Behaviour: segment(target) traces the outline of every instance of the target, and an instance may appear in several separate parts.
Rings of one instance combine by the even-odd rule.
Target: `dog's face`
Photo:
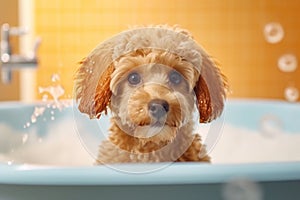
[[[193,39],[190,34],[183,30],[175,28],[158,26],[134,29],[120,34],[101,44],[87,56],[81,65],[75,76],[75,90],[76,100],[80,100],[78,109],[92,118],[98,118],[110,108],[114,118],[122,130],[137,137],[144,138],[155,137],[159,140],[171,140],[176,135],[176,131],[190,121],[195,107],[199,113],[199,121],[204,123],[212,121],[222,113],[227,85],[226,79],[221,73],[217,66],[208,55]]]
[[[178,129],[185,125],[191,120],[195,105],[196,97],[193,89],[198,78],[199,74],[196,69],[189,63],[180,59],[179,57],[170,53],[156,51],[158,52],[152,52],[147,55],[135,52],[125,56],[115,62],[115,70],[111,76],[110,88],[112,92],[111,103],[111,109],[117,120],[120,128],[127,133],[140,138],[151,138],[159,141],[172,140],[175,136]]]

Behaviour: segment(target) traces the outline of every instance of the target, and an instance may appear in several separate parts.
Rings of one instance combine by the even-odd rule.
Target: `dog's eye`
[[[132,85],[136,85],[140,83],[141,82],[141,78],[139,74],[136,72],[131,73],[129,74],[127,79],[130,84]]]
[[[182,79],[182,76],[176,71],[174,70],[170,72],[169,75],[169,80],[172,84],[177,85],[181,83]]]

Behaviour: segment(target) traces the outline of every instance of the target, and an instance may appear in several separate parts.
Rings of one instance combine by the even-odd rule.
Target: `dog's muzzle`
[[[167,101],[160,99],[152,99],[148,104],[148,110],[151,116],[157,119],[158,120],[165,116],[168,113],[169,109],[169,105]]]

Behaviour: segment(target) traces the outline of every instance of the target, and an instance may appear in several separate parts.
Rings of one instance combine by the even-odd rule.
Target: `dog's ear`
[[[197,106],[200,116],[200,120],[199,118],[200,123],[206,123],[211,121],[220,116],[223,110],[224,106],[224,101],[226,97],[227,84],[227,80],[225,76],[221,74],[220,70],[217,66],[205,52],[201,52],[202,58],[201,72],[198,80],[195,86],[194,90],[196,95],[197,101]]]
[[[110,102],[111,95],[110,86],[111,75],[114,71],[114,67],[112,59],[113,45],[111,42],[106,42],[99,46],[89,54],[87,58],[80,62],[81,65],[75,74],[75,80],[74,93],[76,101],[80,101],[78,107],[80,112],[88,114],[92,118],[99,118],[102,112],[107,112],[107,108]]]

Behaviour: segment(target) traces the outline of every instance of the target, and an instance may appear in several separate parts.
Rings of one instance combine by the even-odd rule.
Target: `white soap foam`
[[[213,163],[247,163],[270,162],[300,161],[300,133],[287,133],[283,132],[280,134],[275,134],[271,137],[266,136],[265,134],[259,131],[251,130],[235,127],[231,125],[226,124],[224,126],[222,134],[217,144],[211,153]]]
[[[0,161],[5,163],[12,162],[18,164],[36,164],[56,166],[88,166],[93,165],[94,161],[91,155],[89,155],[80,142],[79,138],[74,128],[74,123],[72,119],[64,119],[50,129],[45,137],[40,137],[35,129],[30,129],[29,133],[18,132],[4,124],[0,124],[0,128],[1,132],[0,137]],[[28,134],[26,141],[24,143],[24,134]]]
[[[80,141],[74,128],[74,120],[68,118],[60,121],[53,127],[48,132],[45,137],[41,138],[38,135],[36,130],[32,127],[29,133],[21,133],[4,124],[0,124],[0,162],[4,163],[19,164],[35,164],[57,166],[88,166],[93,165],[94,159],[84,148]],[[225,124],[220,138],[218,142],[210,153],[213,163],[246,163],[269,162],[300,161],[300,133],[287,133],[277,134],[269,138],[264,134],[258,131],[250,130],[236,127],[231,125]],[[24,142],[24,134],[28,134],[26,137],[26,142]]]

